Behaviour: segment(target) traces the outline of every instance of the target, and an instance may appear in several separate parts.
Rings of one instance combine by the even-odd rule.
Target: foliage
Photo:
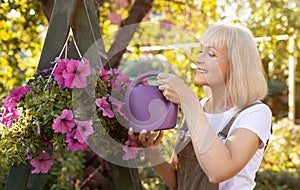
[[[256,178],[257,184],[256,189],[261,190],[270,189],[274,189],[274,187],[277,189],[299,189],[300,185],[299,181],[300,177],[300,146],[298,142],[300,141],[300,125],[290,125],[289,121],[285,119],[280,121],[273,124],[273,134],[270,140],[264,156],[262,164]]]
[[[300,177],[300,171],[298,168],[297,170],[293,172],[283,171],[275,171],[268,169],[257,173],[255,190],[295,190],[300,188],[299,175]]]
[[[297,142],[300,142],[300,125],[290,125],[287,119],[284,119],[273,125],[273,134],[269,142],[269,144],[266,150],[261,169],[265,170],[266,169],[271,169],[274,171],[294,171],[300,168],[300,144]]]
[[[0,93],[3,93],[17,87],[24,85],[32,76],[35,73],[36,63],[42,47],[41,39],[42,39],[41,33],[43,32],[46,21],[45,17],[43,15],[39,2],[34,0],[13,0],[15,1],[1,0],[0,17],[0,41],[1,45],[0,50]]]
[[[54,163],[47,177],[46,183],[43,189],[53,190],[58,189],[64,190],[75,189],[79,189],[80,184],[82,183],[83,173],[85,167],[84,162],[85,151],[75,151],[75,152],[64,149],[64,150],[57,151],[53,152],[53,158],[58,161]]]

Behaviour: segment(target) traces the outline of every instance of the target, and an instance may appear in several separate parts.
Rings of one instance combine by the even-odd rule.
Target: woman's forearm
[[[158,146],[155,147],[147,148],[146,147],[145,152],[146,156],[148,160],[153,165],[153,169],[165,183],[165,184],[169,186],[170,189],[176,189],[177,185],[177,178],[175,165],[174,160],[174,156],[172,156],[170,163],[166,161],[165,160],[161,154],[160,150]]]
[[[176,170],[174,166],[170,163],[166,162],[163,162],[163,163],[153,166],[153,169],[165,183],[170,189],[175,190],[177,186],[177,181]]]

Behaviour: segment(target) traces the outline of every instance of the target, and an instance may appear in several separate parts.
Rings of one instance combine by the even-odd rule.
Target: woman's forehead
[[[213,35],[206,35],[208,36],[203,36],[203,37],[200,42],[200,46],[203,48],[204,47],[213,47],[220,50],[221,49],[222,49],[226,48],[226,44],[225,39],[219,36]]]
[[[212,49],[218,51],[222,51],[224,50],[224,46],[222,46],[219,44],[215,44],[211,42],[205,42],[201,41],[200,44],[200,48],[203,49]]]

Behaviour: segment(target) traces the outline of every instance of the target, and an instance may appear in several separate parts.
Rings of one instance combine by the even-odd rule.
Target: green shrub
[[[299,190],[300,188],[300,169],[297,170],[293,172],[281,171],[274,171],[270,169],[268,169],[257,173],[256,182],[256,186],[255,190]]]

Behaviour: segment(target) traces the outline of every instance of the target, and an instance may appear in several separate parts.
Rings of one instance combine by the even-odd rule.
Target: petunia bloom
[[[66,141],[68,144],[67,149],[68,147],[68,150],[76,151],[77,150],[83,150],[87,148],[87,144],[84,142],[82,143],[78,141],[79,140],[75,138],[76,132],[76,130],[74,130],[70,133],[67,133],[66,140]]]
[[[66,72],[67,67],[68,59],[60,59],[58,58],[55,60],[58,65],[57,66],[54,71],[53,76],[54,74],[54,80],[57,81],[58,85],[62,88],[65,88],[66,87],[65,82],[65,78],[63,77],[63,73]]]
[[[123,149],[125,153],[122,158],[123,160],[127,160],[136,158],[136,157],[138,153],[138,146],[137,142],[129,139],[129,141],[128,139],[125,143],[125,146],[123,146]]]
[[[94,130],[93,132],[92,122],[91,120],[87,121],[80,121],[76,120],[77,128],[76,127],[76,132],[74,138],[78,140],[78,142],[83,143],[87,142],[87,137],[92,134],[93,134]]]
[[[74,82],[74,86],[78,88],[83,88],[87,86],[87,80],[86,82],[87,76],[91,75],[90,74],[90,66],[81,64],[79,64],[75,75]]]
[[[116,79],[113,79],[110,81],[112,85],[112,90],[116,92],[120,92],[121,88],[121,86],[120,82]]]
[[[104,81],[108,79],[109,79],[109,75],[107,71],[102,67],[99,69],[100,74],[99,78],[100,76],[100,80]]]
[[[62,75],[65,80],[65,83],[66,87],[70,88],[74,88],[74,81],[77,69],[80,64],[80,61],[71,59],[67,62],[67,66],[66,70],[63,71]]]
[[[2,123],[8,127],[11,127],[12,125],[12,121],[16,119],[20,118],[20,116],[19,111],[15,109],[17,102],[8,102],[4,104],[2,108],[4,109],[3,113],[0,113],[0,119],[1,123]]]
[[[118,75],[118,80],[122,81],[127,87],[131,82],[131,80],[130,80],[128,75],[125,75],[121,73]]]
[[[75,125],[75,120],[73,119],[73,115],[72,110],[66,110],[66,109],[62,111],[62,115],[57,117],[54,121],[52,125],[52,127],[54,130],[54,132],[58,132],[65,133],[71,132],[72,129]]]
[[[11,91],[9,96],[6,99],[6,103],[9,102],[19,102],[22,96],[24,96],[30,91],[30,87],[28,86],[23,87],[17,88]]]
[[[110,19],[111,24],[115,24],[119,26],[120,26],[122,20],[122,16],[120,14],[116,13],[110,13],[107,17],[109,21]]]
[[[38,157],[31,160],[30,163],[35,169],[30,172],[33,173],[48,173],[48,172],[52,165],[54,161],[54,159],[50,157],[48,153],[44,151],[38,156]]]
[[[111,107],[110,105],[107,101],[107,97],[101,97],[103,98],[96,99],[95,104],[96,102],[96,104],[99,108],[102,112],[103,110],[103,116],[108,116],[109,118],[113,118],[114,116],[114,114],[112,110],[111,111]]]
[[[122,72],[118,69],[114,68],[110,68],[110,70],[108,72],[109,75],[112,75],[117,76]]]
[[[118,101],[112,101],[112,104],[116,106],[117,106],[117,110],[120,115],[126,120],[128,120],[128,117],[124,114],[122,110],[124,102]]]

